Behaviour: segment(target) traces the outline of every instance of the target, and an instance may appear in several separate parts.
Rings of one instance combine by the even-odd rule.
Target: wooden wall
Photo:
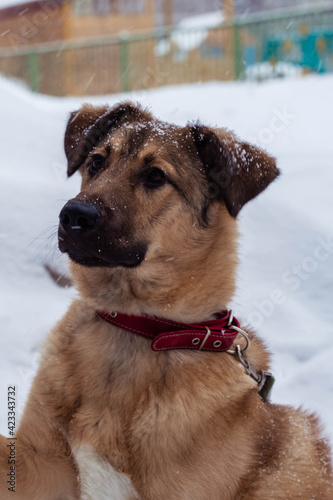
[[[115,35],[121,33],[122,31],[130,33],[146,30],[151,30],[155,28],[155,19],[154,0],[146,0],[146,7],[144,12],[135,14],[120,14],[122,13],[94,16],[90,15],[80,16],[71,15],[68,25],[68,38],[88,38],[103,35]],[[69,8],[73,9],[72,3]]]
[[[30,46],[37,44],[68,39],[85,38],[107,35],[115,35],[124,31],[130,33],[145,30],[153,30],[155,23],[154,0],[146,0],[146,7],[144,12],[136,14],[123,14],[119,13],[99,15],[84,15],[78,16],[73,14],[73,3],[65,0],[41,0],[3,9],[0,9],[0,48],[21,47],[25,45]]]
[[[7,8],[0,10],[0,48],[12,48],[38,44],[63,39],[64,35],[63,24],[63,4],[62,0],[47,0],[39,2],[33,2]]]

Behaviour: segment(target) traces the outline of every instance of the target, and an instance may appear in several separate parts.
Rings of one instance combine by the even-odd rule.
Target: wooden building
[[[18,0],[17,4],[0,9],[0,48],[4,48],[28,46],[55,41],[67,40],[100,36],[115,35],[125,32],[130,33],[145,30],[152,30],[155,26],[154,0],[35,0],[23,3]]]

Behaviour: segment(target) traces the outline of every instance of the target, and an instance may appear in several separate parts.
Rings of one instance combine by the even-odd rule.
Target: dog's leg
[[[17,432],[14,438],[6,438],[0,435],[0,500],[74,500],[79,498],[78,490],[77,473],[71,457],[70,449],[59,428],[48,410],[43,407],[35,395],[30,397]]]

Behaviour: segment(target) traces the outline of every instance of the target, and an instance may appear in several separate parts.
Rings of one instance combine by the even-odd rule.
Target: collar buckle
[[[206,325],[205,327],[207,332],[198,350],[202,350],[210,335],[211,335],[211,331]]]

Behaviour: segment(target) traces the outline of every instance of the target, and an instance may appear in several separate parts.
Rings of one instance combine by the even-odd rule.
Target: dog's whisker
[[[35,260],[41,259],[44,260],[50,256],[54,254],[54,251],[56,243],[56,226],[52,226],[45,229],[35,238],[29,243],[28,248],[34,248]]]

